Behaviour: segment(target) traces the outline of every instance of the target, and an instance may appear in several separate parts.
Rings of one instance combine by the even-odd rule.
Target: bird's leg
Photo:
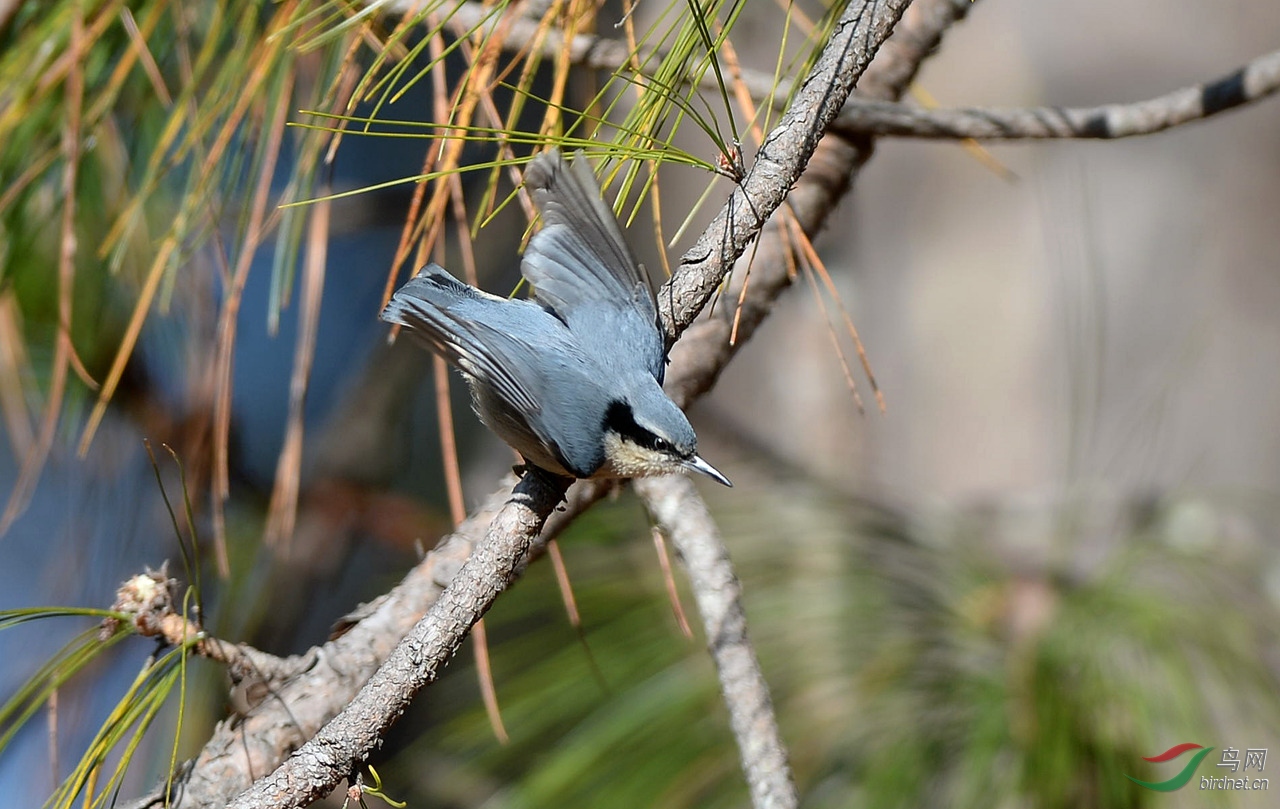
[[[556,507],[556,511],[564,511],[567,500],[567,488],[575,481],[573,477],[558,474],[535,465],[522,457],[523,463],[513,466],[511,471],[519,477],[527,475],[536,475],[561,492],[560,502]]]

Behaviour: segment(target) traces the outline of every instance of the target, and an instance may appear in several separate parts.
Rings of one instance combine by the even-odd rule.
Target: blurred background
[[[1180,742],[1241,749],[1277,747],[1280,686],[1280,102],[1268,101],[1145,139],[987,145],[1002,173],[955,142],[883,141],[816,244],[858,328],[888,407],[858,412],[833,349],[829,320],[806,284],[796,284],[692,416],[704,456],[734,480],[734,490],[703,488],[740,571],[750,620],[806,806],[1266,806],[1266,793],[1149,792],[1124,776],[1161,782],[1182,765],[1142,762]],[[219,579],[214,548],[211,370],[254,175],[246,141],[222,197],[216,238],[169,270],[86,456],[76,453],[97,396],[71,372],[44,469],[0,542],[0,609],[60,604],[106,608],[122,579],[167,559],[178,573],[177,540],[142,439],[171,445],[182,458],[202,540],[208,624],[217,635],[285,655],[322,642],[336,617],[383,592],[451,525],[430,358],[405,341],[389,347],[377,314],[414,192],[404,184],[333,201],[322,273],[282,275],[275,232],[251,256],[235,321],[225,523],[230,577]],[[685,640],[674,621],[641,508],[629,493],[581,518],[561,544],[583,615],[585,644],[568,624],[549,565],[537,563],[487,618],[496,686],[511,743],[499,745],[485,717],[470,655],[461,655],[396,727],[376,762],[391,796],[418,806],[743,806],[747,795],[702,639]],[[986,0],[950,32],[917,81],[940,106],[1083,106],[1140,100],[1223,75],[1276,46],[1280,5],[1262,2],[1064,3]],[[111,366],[182,186],[164,187],[147,200],[145,228],[112,268],[96,251],[146,171],[134,151],[162,136],[142,66],[120,94],[114,127],[88,135],[81,185],[72,341],[88,376],[102,382]],[[51,162],[0,207],[1,497],[15,491],[38,435],[57,351],[60,175]],[[43,709],[0,753],[0,785],[15,805],[37,805],[54,790],[154,646],[128,639],[59,691],[55,743]],[[346,136],[334,161],[298,199],[416,175],[432,141]],[[487,496],[513,456],[474,419],[455,376],[451,387],[465,504]],[[0,633],[0,703],[87,622],[22,625]],[[514,288],[523,218],[513,205],[473,242],[481,285],[500,294]],[[192,756],[228,706],[222,672],[196,661],[178,756]],[[782,11],[748,3],[732,33],[744,65],[774,71]],[[22,183],[52,119],[33,116],[6,129],[0,195]],[[288,541],[268,542],[281,452],[301,447],[297,519]],[[173,706],[158,719],[121,795],[126,798],[162,776],[173,744]],[[707,188],[707,172],[668,165],[661,178],[667,237]],[[0,30],[9,49],[66,27],[56,11],[21,2]],[[306,401],[291,390],[309,283],[321,291]],[[300,160],[323,164],[299,137],[285,137],[271,189],[283,199]],[[382,112],[383,118],[432,120],[433,91],[426,80]],[[133,42],[116,8],[95,69],[104,70]],[[317,109],[305,94],[335,67],[312,53],[289,109]],[[722,178],[670,257],[686,248],[728,188]],[[708,161],[716,149],[690,126],[675,145]],[[643,220],[630,235],[647,266],[662,266]],[[182,496],[174,462],[158,450],[160,477],[171,499]],[[160,73],[180,73],[185,57],[153,43]],[[462,244],[449,223],[444,264],[463,270]],[[622,6],[604,5],[598,28],[611,36]],[[639,4],[636,28],[654,25],[663,7]],[[155,3],[124,3],[144,24]],[[212,25],[203,9],[183,11],[195,27]],[[1215,751],[1199,772],[1223,776]],[[585,79],[566,103],[587,104]],[[27,113],[10,93],[5,115]],[[469,147],[462,162],[493,159]],[[289,445],[291,407],[302,417]]]

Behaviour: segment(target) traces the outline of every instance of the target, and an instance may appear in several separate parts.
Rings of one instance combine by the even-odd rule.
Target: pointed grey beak
[[[691,460],[684,462],[684,467],[689,470],[694,471],[706,476],[727,487],[733,487],[731,481],[720,472],[698,456],[694,456]]]

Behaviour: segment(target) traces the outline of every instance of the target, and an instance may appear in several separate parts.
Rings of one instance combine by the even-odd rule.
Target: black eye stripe
[[[628,404],[618,400],[614,400],[609,405],[606,411],[603,424],[606,431],[610,430],[630,440],[636,444],[654,450],[668,452],[673,451],[670,443],[641,426],[635,421],[632,409]]]

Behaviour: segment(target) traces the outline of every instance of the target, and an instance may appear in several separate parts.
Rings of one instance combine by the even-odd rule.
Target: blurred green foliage
[[[1209,551],[1182,550],[1168,541],[1179,503],[1117,504],[1113,529],[1090,537],[1061,531],[1075,521],[1034,515],[952,511],[915,517],[865,503],[843,501],[794,486],[748,501],[721,496],[718,511],[746,589],[751,632],[769,680],[806,807],[1126,807],[1204,805],[1194,783],[1174,796],[1142,789],[1124,775],[1159,781],[1173,774],[1141,760],[1180,741],[1262,747],[1275,741],[1280,698],[1276,672],[1263,662],[1276,652],[1280,614],[1245,570]],[[677,631],[641,516],[632,504],[619,504],[583,520],[562,543],[586,625],[587,653],[568,626],[547,564],[536,565],[488,617],[498,694],[512,742],[504,748],[493,739],[468,673],[454,672],[426,697],[420,720],[432,726],[391,757],[386,772],[421,805],[519,807],[712,807],[744,805],[747,797],[712,669],[699,641],[687,642]],[[1208,800],[1254,805],[1235,793]],[[591,674],[594,658],[605,683]],[[1094,507],[1076,503],[1060,513]]]

